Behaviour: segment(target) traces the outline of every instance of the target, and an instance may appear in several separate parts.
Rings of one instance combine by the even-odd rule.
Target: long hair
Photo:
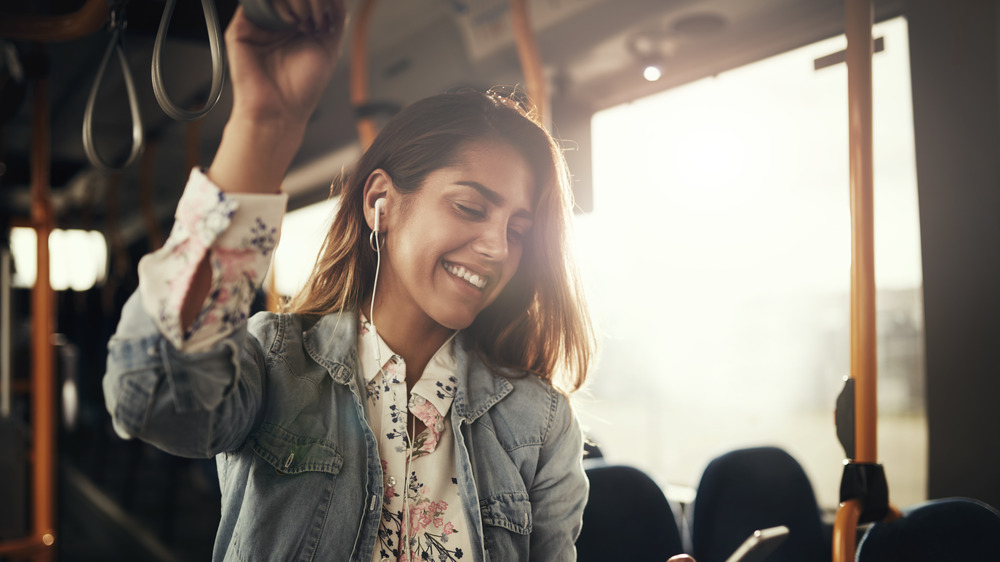
[[[533,373],[564,391],[572,392],[583,386],[597,343],[577,269],[570,234],[573,203],[568,170],[558,144],[534,118],[526,102],[494,90],[486,93],[467,91],[437,95],[411,104],[389,121],[339,187],[341,203],[306,286],[290,301],[290,312],[318,317],[334,312],[359,309],[374,281],[376,258],[368,242],[370,231],[363,213],[363,189],[370,174],[378,168],[388,173],[396,189],[405,195],[417,191],[431,172],[455,164],[459,151],[472,140],[502,141],[520,152],[528,163],[537,184],[534,223],[517,272],[495,301],[478,315],[466,331],[485,364]]]

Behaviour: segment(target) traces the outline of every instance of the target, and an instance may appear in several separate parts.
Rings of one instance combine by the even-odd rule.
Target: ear
[[[387,172],[381,169],[375,169],[368,177],[363,192],[363,208],[367,225],[374,230],[375,226],[376,210],[376,203],[380,200],[384,200],[385,205],[382,206],[382,214],[379,219],[379,231],[384,232],[387,230],[386,211],[390,194],[394,191],[392,181]]]

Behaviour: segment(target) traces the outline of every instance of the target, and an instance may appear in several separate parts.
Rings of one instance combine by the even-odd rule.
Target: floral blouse
[[[388,348],[362,313],[357,346],[366,387],[366,403],[370,425],[378,440],[383,472],[384,499],[374,561],[462,560],[470,549],[467,525],[458,493],[453,433],[448,413],[456,392],[453,340],[447,342],[436,352],[407,397],[404,360]],[[278,240],[287,194],[222,193],[199,169],[194,169],[175,213],[175,224],[165,245],[139,262],[140,290],[143,306],[165,337],[178,349],[187,352],[205,351],[237,329],[247,319],[255,291],[262,283]],[[184,334],[180,322],[181,304],[191,285],[196,268],[208,254],[212,272],[212,289],[190,329]],[[427,427],[411,440],[408,428],[409,412]]]
[[[431,359],[407,398],[405,361],[389,348],[362,314],[360,320],[358,351],[365,382],[369,423],[378,439],[383,473],[383,495],[382,514],[373,561],[462,560],[471,549],[457,484],[454,439],[448,413],[457,389],[456,368],[452,339],[445,343]],[[408,412],[427,427],[411,440],[408,428]]]

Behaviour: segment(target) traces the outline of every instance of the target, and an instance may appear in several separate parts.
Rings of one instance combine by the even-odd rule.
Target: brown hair
[[[460,149],[471,140],[503,141],[520,152],[528,163],[537,182],[534,225],[517,272],[495,301],[481,312],[465,331],[487,364],[534,373],[564,391],[576,391],[584,382],[596,345],[596,340],[573,255],[571,238],[572,197],[567,167],[557,143],[534,118],[526,102],[493,90],[486,93],[468,91],[438,95],[411,104],[389,121],[340,187],[341,202],[314,268],[303,290],[290,301],[290,312],[315,316],[359,308],[373,283],[376,261],[368,241],[370,231],[363,213],[363,191],[367,178],[376,169],[386,170],[397,190],[405,194],[417,191],[429,173],[453,164]]]

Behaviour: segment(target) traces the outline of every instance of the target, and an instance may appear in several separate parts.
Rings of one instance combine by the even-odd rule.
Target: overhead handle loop
[[[221,95],[226,69],[226,63],[223,49],[221,28],[213,0],[201,0],[207,28],[212,66],[212,81],[207,100],[199,110],[187,110],[176,105],[170,98],[166,91],[162,75],[162,52],[176,0],[166,0],[158,31],[155,39],[152,60],[152,82],[154,94],[162,110],[173,119],[181,121],[193,121],[201,118],[214,108]]]
[[[143,129],[137,93],[131,71],[122,46],[121,33],[125,26],[125,19],[119,10],[111,10],[111,21],[112,35],[101,62],[89,95],[84,114],[83,127],[83,146],[87,157],[91,164],[100,169],[111,172],[120,171],[129,165],[141,153],[144,143]],[[112,54],[116,54],[121,68],[126,89],[132,123],[132,145],[129,155],[119,167],[104,161],[96,149],[93,131],[93,120],[99,87],[103,80]]]
[[[248,19],[257,26],[263,29],[273,31],[282,31],[291,27],[291,23],[284,21],[272,5],[272,0],[239,0]]]

